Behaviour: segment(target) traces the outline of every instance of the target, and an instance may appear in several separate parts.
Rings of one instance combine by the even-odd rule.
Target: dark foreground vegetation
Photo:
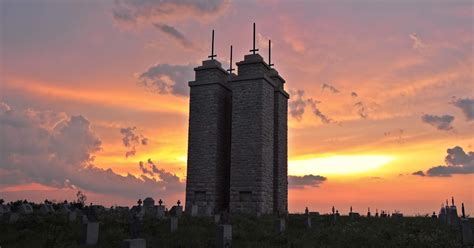
[[[287,231],[283,234],[278,234],[272,217],[232,217],[233,234],[232,247],[377,247],[428,247],[432,248],[441,247],[453,248],[462,247],[460,231],[442,224],[438,220],[424,217],[407,217],[402,219],[366,218],[362,217],[356,220],[351,220],[343,215],[335,225],[329,216],[312,216],[313,226],[310,230],[305,225],[305,215],[290,215]],[[34,214],[20,217],[17,223],[9,224],[4,222],[0,224],[0,247],[5,248],[26,247],[30,248],[53,247],[86,247],[79,245],[82,230],[80,222],[68,222],[67,218],[58,214],[46,215]],[[216,226],[211,218],[199,218],[181,217],[179,221],[179,228],[177,232],[170,234],[170,219],[144,219],[140,237],[146,239],[147,247],[214,247]],[[105,213],[99,217],[100,225],[99,243],[96,247],[121,247],[122,240],[129,238],[129,226],[127,217],[115,214]]]

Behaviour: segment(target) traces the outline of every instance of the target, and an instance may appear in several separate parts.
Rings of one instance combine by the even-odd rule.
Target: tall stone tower
[[[192,205],[210,205],[217,211],[228,210],[232,213],[241,213],[262,214],[287,212],[288,183],[287,178],[287,120],[289,95],[284,89],[285,80],[256,51],[255,46],[255,28],[254,31],[254,47],[251,54],[245,56],[243,61],[237,63],[238,75],[227,73],[215,59],[214,53],[196,69],[196,81],[189,82],[190,90],[190,106],[186,195],[186,208]]]
[[[230,125],[231,91],[227,81],[227,72],[223,69],[218,61],[212,59],[203,61],[202,65],[194,69],[196,74],[196,81],[189,82],[190,92],[189,125],[188,148],[188,158],[186,192],[186,207],[195,204],[199,206],[209,205],[217,211],[226,209],[228,205],[229,175],[230,155]]]
[[[289,94],[284,89],[285,80],[281,77],[275,69],[271,69],[269,76],[275,82],[274,99],[274,168],[273,180],[274,186],[273,190],[274,196],[274,203],[273,207],[274,212],[284,213],[288,212],[288,144],[288,104]]]

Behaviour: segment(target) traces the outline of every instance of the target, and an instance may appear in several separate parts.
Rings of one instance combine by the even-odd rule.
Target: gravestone
[[[214,214],[214,223],[217,224],[220,222],[221,216],[220,214]]]
[[[463,245],[473,245],[474,243],[474,239],[471,226],[468,218],[462,218],[461,221],[461,228]]]
[[[310,214],[308,207],[306,207],[305,210],[305,214],[306,218],[305,225],[307,228],[311,228],[312,226],[311,218],[309,214]]]
[[[43,214],[45,214],[54,213],[55,211],[53,207],[51,206],[53,205],[47,204],[41,204],[40,208],[40,212]]]
[[[198,206],[193,204],[191,207],[191,211],[190,212],[192,217],[196,217],[198,214]]]
[[[3,214],[8,214],[12,211],[11,210],[9,205],[2,205],[4,204],[0,205],[0,216],[5,215]]]
[[[131,218],[130,220],[129,229],[130,235],[132,239],[136,239],[140,236],[141,232],[141,223],[139,217],[137,213],[133,213]]]
[[[403,219],[403,214],[398,212],[396,212],[392,214],[391,218],[395,220],[399,220]]]
[[[125,239],[122,243],[122,248],[146,248],[146,240],[142,239]]]
[[[68,204],[61,204],[59,207],[58,212],[62,214],[67,215],[71,212],[70,205]]]
[[[70,212],[69,212],[68,216],[68,220],[69,222],[73,222],[76,221],[77,217],[77,211],[72,211]]]
[[[459,226],[460,220],[458,215],[456,206],[455,205],[451,205],[453,206],[448,207],[448,212],[447,210],[448,216],[448,224],[455,227]]]
[[[284,233],[286,229],[286,222],[285,218],[278,218],[275,223],[277,233]]]
[[[217,226],[216,235],[216,247],[219,248],[231,247],[232,239],[232,225],[228,224],[222,224]]]
[[[333,223],[335,224],[339,218],[340,216],[339,212],[337,209],[336,211],[333,215]]]
[[[227,211],[223,211],[222,213],[221,211],[220,219],[220,223],[225,224],[231,224],[231,220],[230,213]]]
[[[177,231],[178,229],[178,217],[171,217],[170,220],[170,231],[173,232]]]
[[[349,216],[351,220],[354,220],[358,218],[359,216],[360,218],[360,214],[356,212],[353,212],[353,209],[351,205],[350,209]]]
[[[96,245],[98,241],[99,235],[99,222],[88,222],[90,223],[83,224],[82,243],[86,245]]]
[[[201,207],[200,215],[202,216],[204,216],[208,217],[213,216],[213,214],[214,210],[213,212],[214,207],[212,205],[208,204],[207,204]]]
[[[33,209],[31,205],[27,203],[24,203],[20,205],[20,207],[19,212],[23,214],[29,214],[33,213]]]
[[[156,214],[157,218],[161,218],[160,219],[164,217],[165,217],[165,206],[161,205],[157,206],[156,207]]]
[[[306,219],[305,225],[308,229],[312,227],[312,220],[310,216],[308,215],[307,214]]]
[[[19,215],[18,213],[10,212],[9,215],[8,222],[11,224],[16,223],[19,219]]]
[[[469,246],[470,245],[474,245],[474,239],[471,226],[470,223],[469,218],[466,218],[465,212],[464,203],[462,203],[462,217],[460,222],[461,226],[462,237],[463,245]]]
[[[98,222],[98,216],[97,209],[93,206],[89,206],[91,207],[88,207],[86,212],[87,218],[88,221],[91,222]]]
[[[170,215],[176,217],[181,217],[183,210],[182,206],[178,206],[180,205],[176,206],[173,206],[170,211]]]
[[[89,223],[89,219],[88,219],[87,215],[83,214],[80,215],[80,220],[82,224],[86,224]]]
[[[439,220],[443,223],[447,223],[447,218],[446,207],[445,209],[444,204],[442,204],[442,205],[439,212],[438,216]]]

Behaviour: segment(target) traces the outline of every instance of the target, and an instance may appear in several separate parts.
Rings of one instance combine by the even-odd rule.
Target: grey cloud
[[[332,93],[339,93],[339,90],[337,89],[333,86],[329,84],[325,83],[323,83],[321,87],[322,91],[324,91],[326,89],[330,91]]]
[[[159,169],[154,162],[150,159],[149,160],[148,158],[147,163],[151,169],[152,172],[154,177],[158,176],[161,180],[168,182],[179,183],[179,177],[166,171],[163,169]]]
[[[188,87],[187,82],[193,79],[194,66],[190,65],[178,65],[162,64],[158,64],[150,67],[138,77],[140,85],[154,92],[161,94],[170,94],[182,96],[188,96]]]
[[[458,99],[454,101],[453,102],[454,106],[455,106],[461,109],[464,114],[466,119],[469,121],[470,121],[474,120],[474,99],[466,98],[462,99]]]
[[[292,97],[290,98],[289,105],[290,115],[298,121],[301,121],[302,118],[305,110],[306,105],[306,101],[304,98],[304,91],[302,90],[298,90],[294,91],[290,90],[290,93]]]
[[[424,172],[420,170],[420,171],[413,172],[412,175],[423,176],[425,176],[425,173]]]
[[[142,174],[146,174],[152,176],[153,176],[153,172],[149,170],[146,166],[144,162],[140,161],[139,162],[139,167],[142,173]]]
[[[123,176],[116,173],[109,169],[102,169],[94,165],[94,153],[100,150],[102,142],[91,128],[91,122],[81,115],[72,116],[60,121],[52,128],[46,128],[40,119],[34,117],[42,114],[39,112],[35,115],[28,114],[29,111],[17,111],[11,108],[1,108],[0,113],[0,185],[5,186],[29,183],[35,183],[58,188],[78,188],[93,192],[104,194],[110,194],[134,198],[140,195],[173,194],[181,191],[184,183],[174,180],[165,180],[166,177],[155,179],[143,176],[137,177],[130,174]]]
[[[469,166],[474,167],[474,152],[470,152],[466,153],[464,151],[460,146],[456,146],[456,147],[448,149],[447,150],[448,155],[445,157],[445,161],[447,165],[452,166]]]
[[[124,136],[122,139],[122,141],[125,147],[129,147],[132,146],[132,143],[138,143],[140,138],[139,136],[135,134],[136,127],[129,127],[125,128],[121,128],[120,130],[120,133]]]
[[[148,143],[148,138],[141,134],[137,134],[136,127],[128,127],[126,128],[121,128],[119,132],[123,135],[122,140],[123,145],[128,149],[125,154],[125,157],[129,158],[128,157],[136,155],[136,150],[138,145],[147,145]]]
[[[357,92],[353,91],[350,95],[354,103],[353,106],[357,113],[357,115],[363,119],[365,119],[369,118],[369,113],[372,112],[377,111],[375,110],[380,109],[381,106],[375,102],[362,99],[361,98]]]
[[[362,118],[364,119],[368,118],[368,109],[364,102],[360,101],[358,102],[357,102],[353,105],[356,107],[358,115]]]
[[[209,1],[205,0],[116,0],[113,12],[113,18],[117,21],[123,23],[136,23],[146,21],[182,20],[190,18],[201,19],[205,17],[211,17],[218,16],[228,6],[229,0],[213,0]]]
[[[294,188],[303,188],[308,186],[309,187],[319,187],[323,182],[327,180],[327,178],[323,176],[308,174],[310,175],[298,176],[288,176],[288,181],[289,187]]]
[[[454,120],[454,116],[449,115],[445,115],[439,116],[426,114],[421,117],[422,122],[426,123],[432,126],[437,128],[439,130],[447,131],[452,129],[454,128],[450,125]]]
[[[308,98],[310,99],[307,99],[308,104],[311,106],[313,114],[321,120],[321,122],[325,123],[326,124],[333,123],[334,121],[326,115],[322,113],[318,107],[316,106],[321,102],[311,99],[313,98]]]
[[[326,115],[321,112],[317,105],[317,104],[321,103],[320,102],[311,98],[307,98],[303,95],[305,94],[304,90],[295,90],[297,91],[290,90],[291,97],[289,104],[290,115],[298,121],[302,120],[305,110],[307,106],[311,107],[312,113],[321,120],[324,124],[333,123],[334,121]]]
[[[187,39],[184,35],[175,28],[172,26],[164,24],[154,23],[153,25],[160,30],[172,38],[176,40],[185,48],[189,48],[193,47],[193,45],[191,41]]]
[[[474,173],[474,168],[472,167],[449,166],[448,166],[440,165],[431,168],[425,172],[427,175],[433,177],[449,177],[453,174],[469,174]]]
[[[447,156],[445,157],[445,161],[446,165],[435,166],[429,169],[425,172],[416,172],[412,174],[421,176],[424,175],[432,177],[449,177],[455,174],[470,174],[474,173],[474,152],[467,152],[469,153],[464,152],[463,148],[459,146],[447,149]]]

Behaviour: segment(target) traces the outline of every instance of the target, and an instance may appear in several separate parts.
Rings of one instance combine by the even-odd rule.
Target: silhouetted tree
[[[77,204],[78,202],[81,206],[85,206],[85,203],[87,199],[87,196],[80,191],[78,191],[76,195],[77,197]]]

